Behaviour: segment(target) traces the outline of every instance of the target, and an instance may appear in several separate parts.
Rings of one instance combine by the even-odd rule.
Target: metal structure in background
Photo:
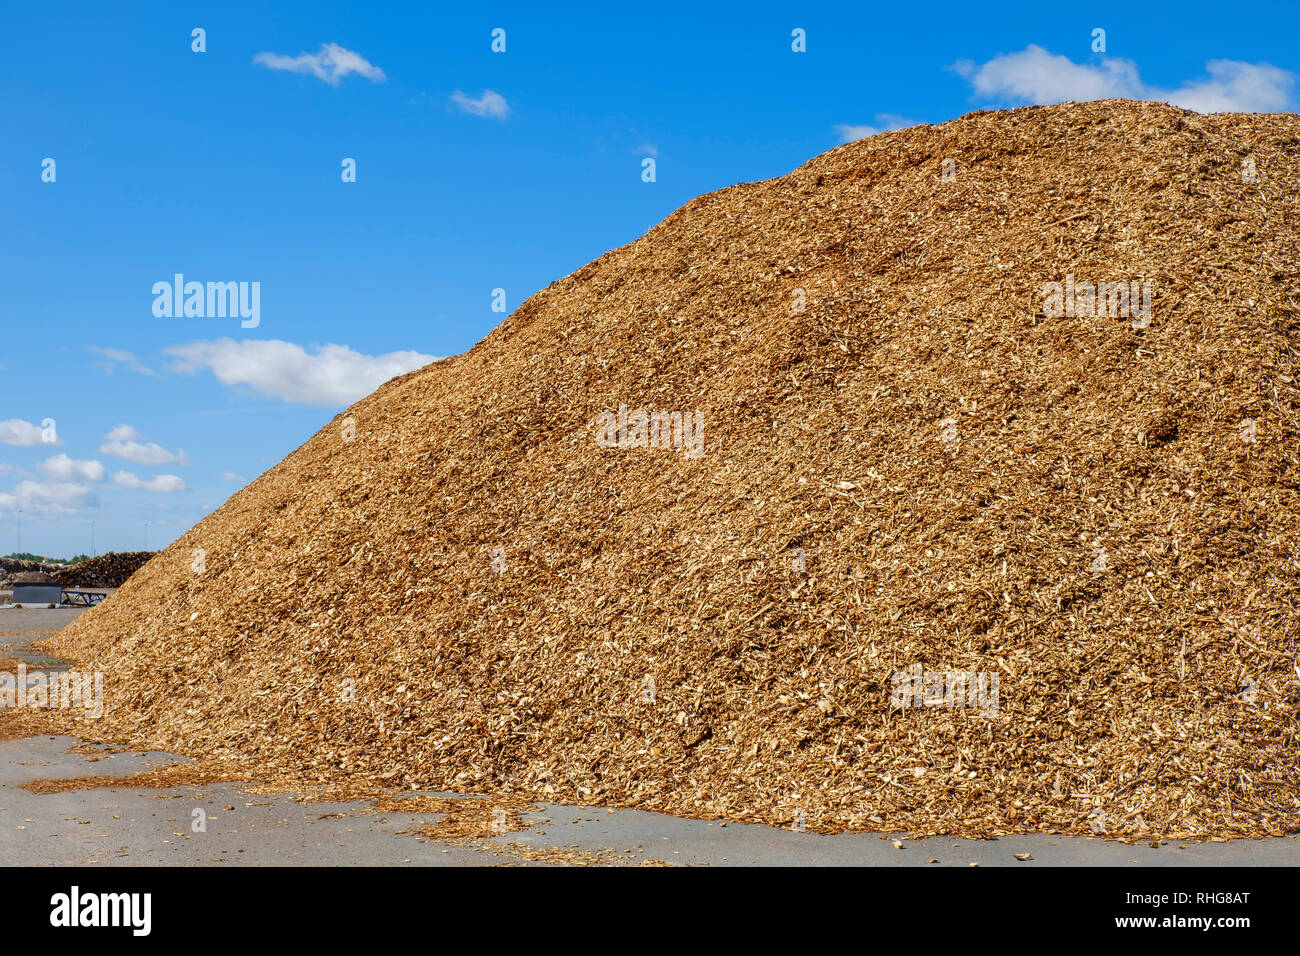
[[[64,605],[89,607],[102,602],[107,596],[105,592],[78,591],[64,591],[62,597]]]
[[[12,604],[26,606],[67,606],[88,607],[100,604],[107,596],[107,591],[80,587],[65,588],[56,576],[42,572],[24,571],[15,575],[12,585]]]

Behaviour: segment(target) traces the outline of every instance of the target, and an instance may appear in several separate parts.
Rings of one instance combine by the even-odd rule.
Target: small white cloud
[[[236,473],[229,471],[224,471],[221,476],[221,481],[244,483],[246,478]]]
[[[967,59],[954,64],[953,69],[970,82],[977,96],[984,98],[1003,97],[1017,101],[1036,103],[1055,103],[1073,100],[1084,101],[1107,98],[1141,98],[1141,85],[1135,65],[1130,61],[1117,58],[1103,58],[1099,64],[1075,64],[1063,55],[1055,55],[1032,43],[1022,52],[998,55],[979,67]]]
[[[134,354],[120,350],[107,347],[91,346],[87,346],[87,350],[100,355],[108,359],[112,362],[124,363],[137,361]]]
[[[175,492],[187,490],[184,482],[179,476],[166,474],[156,476],[150,479],[142,479],[133,473],[118,470],[113,476],[114,483],[122,487],[157,492]]]
[[[51,478],[65,481],[72,480],[79,480],[96,482],[104,480],[106,470],[101,462],[94,460],[76,460],[62,453],[46,460],[37,466],[42,472]]]
[[[131,371],[150,376],[157,376],[157,372],[141,364],[133,353],[108,347],[87,346],[87,350],[102,357],[103,361],[95,363],[108,374],[112,374],[118,364],[125,364]]]
[[[838,124],[832,128],[838,135],[841,144],[863,139],[877,134],[882,131],[880,128],[868,125]]]
[[[172,452],[155,443],[141,441],[142,436],[130,425],[123,424],[115,427],[105,435],[106,441],[100,445],[99,452],[138,464],[149,465],[176,464],[187,465],[191,462],[183,450]]]
[[[632,150],[633,154],[638,155],[645,155],[658,158],[658,148],[656,144],[646,143],[637,147]]]
[[[56,517],[74,514],[81,507],[92,506],[98,503],[93,491],[88,485],[71,482],[43,482],[24,480],[10,493],[0,493],[0,511],[12,512],[19,509],[45,517]]]
[[[368,61],[358,53],[350,51],[335,43],[325,43],[316,54],[301,53],[297,57],[266,52],[257,53],[252,60],[272,70],[310,74],[333,86],[338,86],[343,77],[355,73],[374,82],[384,82],[386,78],[382,70]]]
[[[393,377],[407,373],[435,361],[437,357],[412,351],[401,351],[373,356],[364,355],[344,346],[330,344],[318,348],[312,354],[297,344],[276,340],[236,340],[224,338],[168,348],[164,352],[179,359],[171,367],[175,372],[192,373],[203,368],[210,369],[220,382],[230,386],[247,386],[257,393],[297,404],[332,406],[346,406],[365,396]]]
[[[138,464],[149,465],[175,464],[188,465],[190,460],[184,451],[172,452],[155,443],[133,442],[106,442],[100,445],[100,452]]]
[[[39,426],[17,418],[0,421],[0,443],[16,446],[34,446],[44,444],[42,440],[42,430]],[[61,444],[61,442],[52,442],[48,444]]]
[[[461,112],[483,117],[489,117],[503,120],[507,117],[509,110],[507,102],[502,95],[491,90],[484,90],[481,96],[475,100],[457,89],[450,97],[451,101],[459,108]]]
[[[1020,52],[999,55],[981,65],[962,59],[951,68],[970,82],[977,97],[1038,104],[1118,98],[1165,102],[1200,112],[1263,112],[1284,111],[1290,107],[1296,75],[1265,63],[1254,64],[1228,60],[1212,60],[1205,65],[1209,78],[1186,82],[1176,90],[1167,90],[1142,83],[1136,63],[1127,59],[1102,57],[1097,64],[1075,64],[1063,55],[1051,53],[1033,43]]]
[[[913,121],[893,114],[881,113],[876,115],[877,125],[863,125],[839,124],[833,127],[834,131],[839,135],[841,144],[855,141],[885,132],[904,129],[917,124]]]
[[[122,424],[115,427],[103,437],[109,440],[116,441],[123,441],[140,440],[144,437],[129,424]]]

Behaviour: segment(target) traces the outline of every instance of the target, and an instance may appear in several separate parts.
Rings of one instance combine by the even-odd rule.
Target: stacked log
[[[64,588],[120,588],[130,576],[150,559],[155,552],[138,551],[105,554],[69,567],[58,569],[55,576]]]

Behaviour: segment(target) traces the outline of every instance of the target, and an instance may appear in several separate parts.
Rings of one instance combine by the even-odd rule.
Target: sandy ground
[[[1095,838],[1030,835],[983,841],[936,838],[914,841],[874,834],[823,835],[758,826],[693,820],[639,811],[545,805],[523,818],[529,828],[471,842],[445,842],[403,832],[434,825],[441,816],[369,812],[365,803],[312,803],[295,801],[293,794],[259,795],[232,784],[157,789],[130,787],[34,794],[21,788],[28,781],[98,775],[124,777],[179,758],[157,753],[74,752],[75,738],[42,736],[0,743],[0,866],[25,865],[392,865],[425,866],[575,863],[741,866],[746,865],[996,866],[1093,865],[1142,867],[1300,864],[1300,836],[1252,841],[1126,845]],[[62,609],[0,610],[0,656],[39,661],[29,644],[73,619],[79,611]],[[206,829],[196,831],[195,820],[206,816]]]

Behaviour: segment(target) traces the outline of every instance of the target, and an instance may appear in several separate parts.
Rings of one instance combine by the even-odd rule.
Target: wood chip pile
[[[137,552],[107,553],[58,571],[57,576],[61,585],[66,588],[120,588],[130,576],[147,562],[157,552],[139,551]]]
[[[502,794],[829,830],[895,830],[977,836],[1020,831],[1098,833],[1125,838],[1252,836],[1300,831],[1297,604],[1300,581],[1300,398],[1296,378],[1300,243],[1300,118],[1293,115],[1199,115],[1160,104],[1108,101],[970,115],[840,146],[782,177],[696,197],[654,229],[538,292],[472,350],[394,380],[349,409],[53,639],[49,650],[105,670],[106,717],[76,731],[212,760],[247,760],[286,778]],[[640,409],[701,414],[704,452],[599,445],[603,414]],[[1150,320],[1044,313],[1047,283],[1151,282]],[[918,673],[998,679],[996,704],[936,706],[899,696],[899,677]]]

